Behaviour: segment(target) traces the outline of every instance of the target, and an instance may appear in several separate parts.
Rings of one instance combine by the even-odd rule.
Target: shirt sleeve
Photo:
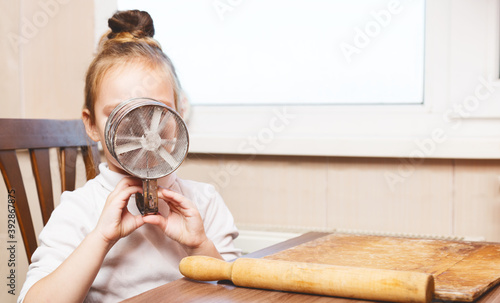
[[[29,289],[37,282],[55,270],[76,248],[80,244],[96,223],[96,219],[92,219],[92,203],[88,201],[82,201],[82,198],[74,192],[64,192],[61,196],[61,202],[55,209],[39,236],[39,245],[32,256],[32,262],[29,267],[25,282],[18,297],[18,303],[23,302],[25,296]]]

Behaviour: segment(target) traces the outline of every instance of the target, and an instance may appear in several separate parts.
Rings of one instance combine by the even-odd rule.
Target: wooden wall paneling
[[[474,237],[483,237],[488,241],[500,241],[500,160],[455,160],[455,196],[454,223],[454,229],[456,234]]]
[[[94,48],[94,39],[93,26],[94,22],[93,1],[79,0],[71,1],[24,1],[21,16],[26,27],[30,29],[31,34],[26,37],[22,53],[23,66],[22,73],[24,81],[23,87],[25,98],[26,118],[44,118],[65,119],[80,118],[83,104],[83,93],[85,73],[92,56]]]
[[[20,51],[18,42],[20,34],[20,17],[19,13],[22,1],[0,1],[0,35],[3,39],[0,39],[0,63],[1,69],[0,76],[0,90],[2,93],[2,97],[0,100],[0,118],[23,118],[23,109],[21,97],[20,66],[21,62],[19,57]]]
[[[328,218],[328,227],[337,228],[398,233],[412,233],[434,235],[452,235],[452,180],[453,172],[451,160],[427,160],[422,164],[411,166],[401,166],[402,161],[398,159],[358,158],[331,158],[328,165],[328,191],[327,195],[328,205],[326,211]]]
[[[221,194],[234,216],[236,221],[241,224],[287,226],[325,227],[326,219],[325,211],[326,203],[325,197],[326,189],[326,158],[279,157],[271,156],[260,156],[253,158],[246,156],[223,156],[217,157],[197,155],[191,155],[189,160],[182,165],[180,176],[187,179],[192,179],[214,184]]]

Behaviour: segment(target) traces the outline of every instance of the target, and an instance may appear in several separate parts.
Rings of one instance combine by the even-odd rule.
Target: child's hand
[[[205,233],[202,219],[194,203],[182,195],[166,189],[159,187],[158,192],[159,203],[167,203],[170,209],[170,212],[167,217],[160,215],[148,215],[143,218],[144,222],[151,224],[156,225],[164,231],[165,235],[183,245],[187,252],[191,254],[198,250],[203,250],[203,246],[209,245],[213,245],[208,239]]]
[[[131,195],[142,191],[140,180],[129,178],[128,177],[121,180],[110,194],[107,199],[104,207],[96,227],[96,231],[100,233],[103,238],[108,244],[112,245],[117,242],[120,238],[125,237],[144,224],[144,222],[141,215],[133,216],[127,209],[128,202]]]

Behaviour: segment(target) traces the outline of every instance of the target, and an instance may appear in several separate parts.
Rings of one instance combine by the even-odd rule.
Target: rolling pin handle
[[[190,256],[182,259],[179,265],[179,269],[181,273],[186,277],[195,280],[204,281],[208,281],[231,280],[231,275],[233,263],[231,263],[218,259],[210,257],[202,256]]]

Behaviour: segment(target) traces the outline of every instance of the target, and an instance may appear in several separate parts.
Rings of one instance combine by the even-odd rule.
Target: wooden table
[[[358,300],[323,296],[302,294],[278,291],[274,291],[237,287],[228,282],[200,282],[182,278],[123,301],[125,303],[180,302],[192,303],[205,302],[221,303],[242,302],[279,302],[306,303],[310,302],[327,303],[367,303],[376,301]],[[326,233],[311,232],[255,252],[244,256],[247,258],[260,258],[313,240],[326,235]],[[500,285],[485,294],[476,301],[478,303],[487,303],[500,302]],[[448,301],[437,300],[432,301],[444,303]]]

